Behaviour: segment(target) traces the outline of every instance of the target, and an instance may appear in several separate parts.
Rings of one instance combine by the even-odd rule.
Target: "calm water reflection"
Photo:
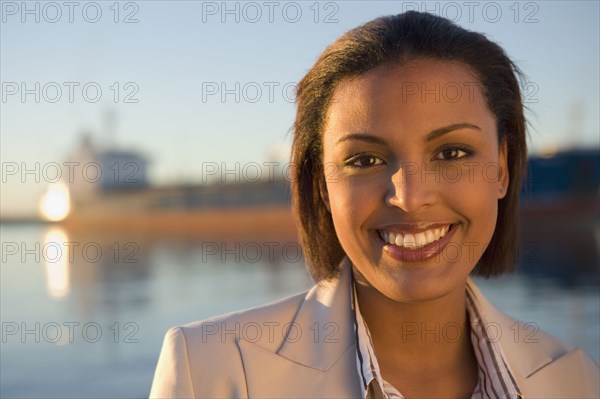
[[[0,361],[1,397],[147,397],[164,332],[171,326],[257,305],[307,289],[312,285],[297,252],[297,245],[281,243],[228,243],[187,239],[160,240],[143,237],[89,236],[71,237],[64,231],[34,225],[22,226],[1,225],[2,256],[0,302],[2,337]],[[537,324],[550,333],[583,348],[596,359],[600,359],[600,297],[595,274],[591,284],[562,287],[553,280],[514,275],[494,280],[478,281],[481,288],[498,307],[521,320]]]

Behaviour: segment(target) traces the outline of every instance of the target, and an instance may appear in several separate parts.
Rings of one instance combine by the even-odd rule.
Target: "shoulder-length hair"
[[[337,277],[340,262],[345,255],[335,232],[332,218],[321,197],[320,188],[325,186],[325,176],[322,158],[322,139],[324,120],[333,93],[340,81],[363,74],[383,64],[401,64],[417,58],[427,58],[461,63],[471,69],[477,76],[489,109],[496,117],[499,144],[506,139],[508,154],[509,186],[506,196],[499,201],[498,217],[492,239],[475,268],[475,273],[487,277],[500,274],[513,267],[517,257],[519,192],[526,168],[526,146],[524,109],[519,83],[522,73],[500,46],[489,40],[482,34],[466,30],[444,18],[426,13],[411,11],[398,15],[378,18],[345,33],[326,49],[297,86],[297,112],[293,130],[291,187],[292,193],[292,205],[307,265],[315,281]]]

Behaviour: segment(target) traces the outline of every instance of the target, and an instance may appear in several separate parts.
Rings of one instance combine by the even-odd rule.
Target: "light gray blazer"
[[[156,370],[150,394],[151,398],[350,398],[359,398],[361,394],[360,381],[356,364],[356,352],[350,301],[351,263],[345,258],[339,279],[315,285],[310,291],[256,308],[229,314],[171,329],[167,332]],[[524,398],[600,398],[600,370],[598,365],[580,349],[571,347],[540,331],[533,336],[527,336],[532,329],[502,313],[489,303],[471,281],[475,294],[488,323],[494,323],[501,333],[496,335]],[[514,332],[517,325],[522,333],[516,340]]]

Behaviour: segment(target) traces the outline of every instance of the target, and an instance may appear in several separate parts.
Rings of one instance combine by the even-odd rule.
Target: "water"
[[[1,397],[88,398],[114,398],[147,397],[164,334],[169,327],[260,304],[308,289],[312,284],[298,256],[294,245],[274,247],[252,244],[228,244],[181,238],[169,240],[148,237],[84,236],[73,237],[60,230],[37,225],[0,225],[2,248],[2,265],[0,271],[0,303],[2,330],[0,361]],[[546,331],[570,343],[580,346],[598,361],[600,357],[600,297],[597,284],[563,287],[552,280],[513,275],[494,280],[477,280],[479,286],[497,307],[522,320],[538,325]]]

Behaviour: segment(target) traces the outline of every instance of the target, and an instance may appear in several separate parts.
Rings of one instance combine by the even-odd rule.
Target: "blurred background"
[[[327,45],[344,32],[375,17],[414,9],[442,15],[501,44],[528,76],[522,87],[528,109],[530,162],[522,209],[521,257],[515,274],[497,279],[476,281],[493,303],[506,312],[587,351],[597,362],[600,358],[600,250],[599,3],[594,1],[452,2],[367,1],[228,2],[174,1],[26,2],[1,1],[0,38],[0,133],[1,176],[0,211],[1,256],[0,281],[1,350],[0,355],[0,396],[4,398],[67,397],[144,397],[148,394],[164,333],[169,327],[256,305],[311,287],[289,211],[288,155],[294,112],[294,87]]]

